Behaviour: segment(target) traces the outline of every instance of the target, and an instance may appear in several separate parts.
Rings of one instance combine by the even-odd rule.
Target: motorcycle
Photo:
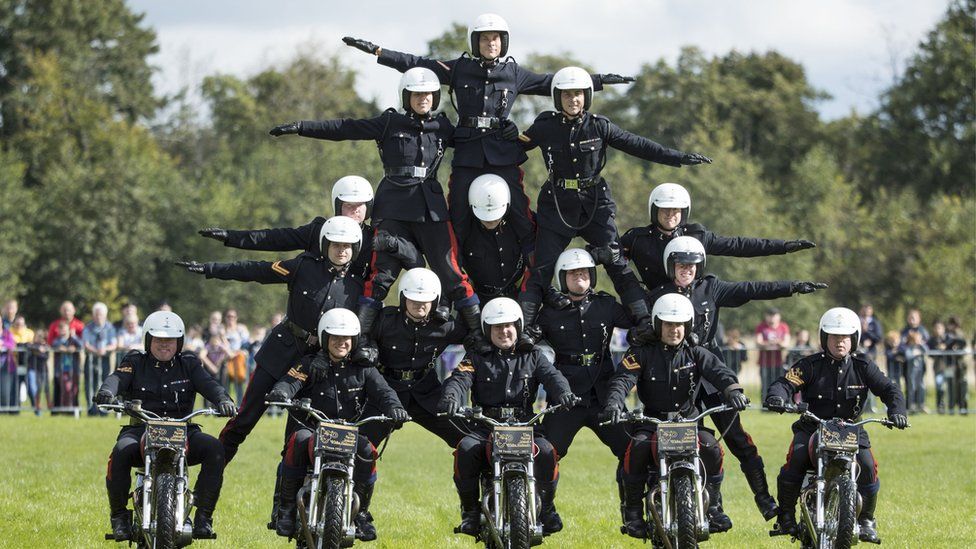
[[[311,400],[306,398],[291,402],[265,402],[266,405],[303,412],[317,421],[314,454],[314,462],[297,497],[296,547],[300,549],[311,548],[319,549],[328,548],[351,547],[356,539],[356,528],[353,520],[359,512],[359,500],[354,491],[353,472],[355,464],[359,426],[375,421],[390,422],[394,420],[385,416],[372,416],[352,422],[327,417],[324,413],[311,407]]]
[[[806,403],[767,407],[770,411],[796,413],[819,424],[815,435],[815,469],[807,474],[799,497],[801,516],[796,533],[775,529],[769,532],[769,536],[792,535],[793,541],[800,540],[803,547],[815,547],[819,549],[846,549],[858,543],[859,529],[857,519],[861,506],[861,498],[857,491],[856,480],[858,472],[857,455],[859,448],[859,436],[862,425],[877,423],[891,428],[895,426],[890,420],[873,418],[851,423],[839,418],[823,420],[809,411]]]
[[[140,400],[132,400],[117,404],[98,405],[101,410],[121,412],[144,423],[146,427],[144,438],[144,467],[136,472],[135,487],[131,494],[133,505],[132,539],[138,548],[157,549],[173,549],[190,545],[193,540],[190,513],[194,503],[189,481],[186,460],[190,419],[200,415],[219,415],[218,411],[211,408],[199,409],[182,418],[163,417],[142,408]],[[114,536],[110,533],[105,535],[105,540],[115,540]]]
[[[476,541],[482,541],[488,549],[522,549],[541,544],[543,540],[542,525],[538,518],[541,501],[536,494],[533,458],[534,436],[533,425],[537,424],[545,415],[560,409],[563,405],[552,405],[525,422],[515,421],[513,407],[503,422],[483,415],[481,407],[461,408],[454,417],[481,423],[490,428],[489,438],[491,445],[491,468],[481,473],[482,513],[482,532],[476,537]],[[460,533],[459,528],[455,528],[454,533]]]
[[[644,415],[641,407],[621,414],[619,422],[657,424],[658,485],[650,490],[646,497],[645,508],[648,515],[647,522],[655,526],[655,533],[652,537],[655,546],[662,546],[668,549],[695,547],[709,538],[709,523],[707,513],[709,498],[705,485],[704,467],[699,456],[698,433],[698,421],[709,415],[734,409],[724,404],[706,410],[694,417],[686,418],[677,415],[666,420]],[[621,532],[626,534],[626,529],[621,526]],[[604,425],[612,423],[608,420]]]

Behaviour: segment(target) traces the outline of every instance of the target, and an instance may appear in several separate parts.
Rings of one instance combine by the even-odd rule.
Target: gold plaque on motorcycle
[[[657,434],[658,450],[666,452],[686,452],[695,450],[698,442],[697,433],[697,423],[691,422],[684,423],[670,423],[658,425]]]
[[[857,451],[859,447],[858,442],[859,436],[859,428],[830,422],[822,425],[820,429],[821,442],[824,448],[835,451]]]
[[[165,448],[180,450],[184,448],[187,440],[187,423],[178,422],[151,420],[146,423],[146,429],[145,433],[147,450]]]
[[[316,436],[316,450],[321,450],[343,454],[354,453],[357,447],[357,442],[358,428],[354,426],[348,426],[323,423],[318,426]]]
[[[496,451],[503,455],[512,456],[531,456],[533,452],[533,443],[534,435],[532,427],[528,426],[496,426],[493,431],[492,439],[493,445],[493,451]]]

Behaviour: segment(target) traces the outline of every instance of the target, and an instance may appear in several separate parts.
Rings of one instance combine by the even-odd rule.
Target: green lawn
[[[36,417],[24,413],[17,417],[0,417],[0,459],[4,465],[0,473],[0,547],[110,547],[102,538],[109,526],[104,480],[106,460],[120,424],[113,418]],[[877,517],[885,547],[972,547],[976,540],[976,417],[912,416],[913,428],[903,432],[871,429],[883,486]],[[471,538],[453,535],[452,528],[459,521],[457,500],[451,480],[452,457],[449,449],[433,436],[412,425],[395,434],[379,466],[380,477],[372,508],[380,536],[374,547],[472,547]],[[544,547],[647,547],[618,533],[619,518],[612,456],[589,431],[581,432],[561,467],[562,476],[557,504],[565,524],[563,532],[545,539]],[[284,419],[265,417],[226,472],[224,489],[216,515],[217,542],[194,542],[195,547],[286,547],[286,542],[265,529]],[[714,537],[706,545],[717,547],[788,547],[787,539],[767,537],[768,524],[762,522],[733,456],[726,455],[725,508],[736,524],[732,531]],[[775,473],[785,456],[792,416],[781,416],[749,410],[744,421],[765,459],[770,482],[775,486]],[[223,421],[209,418],[202,422],[206,431],[216,435]]]

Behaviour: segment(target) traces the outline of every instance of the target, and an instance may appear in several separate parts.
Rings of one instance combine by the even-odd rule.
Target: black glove
[[[569,409],[575,406],[581,399],[575,395],[571,392],[565,392],[558,398],[558,403],[563,406],[563,409]]]
[[[600,413],[601,417],[604,421],[608,421],[612,423],[619,423],[623,410],[621,404],[612,403],[608,403],[604,410]]]
[[[265,401],[270,402],[288,402],[289,399],[280,388],[275,387],[265,395]]]
[[[790,240],[785,242],[785,248],[787,253],[791,253],[802,250],[816,247],[816,244],[814,242],[807,240]]]
[[[353,353],[353,357],[352,359],[353,363],[363,367],[369,367],[375,364],[378,358],[378,350],[375,346],[369,345],[360,345]]]
[[[728,405],[738,411],[742,411],[746,409],[750,401],[745,395],[743,391],[737,389],[730,392],[727,396]]]
[[[455,415],[460,408],[459,404],[455,399],[451,398],[442,398],[438,404],[437,411],[448,415]]]
[[[215,228],[207,228],[199,230],[197,233],[204,237],[209,238],[222,242],[226,241],[228,235],[226,230],[219,228],[213,227]]]
[[[220,415],[226,417],[234,417],[237,413],[237,408],[234,402],[230,398],[226,398],[217,403],[217,409]]]
[[[396,238],[388,232],[384,230],[377,230],[373,238],[373,247],[374,251],[384,253],[395,253],[398,249],[398,242]]]
[[[490,343],[485,338],[481,332],[470,332],[463,340],[462,344],[466,352],[469,352],[475,354],[482,354],[490,352],[492,349]]]
[[[620,251],[619,247],[611,244],[606,246],[587,246],[587,250],[593,258],[595,263],[603,265],[611,265],[617,263],[620,259]]]
[[[685,165],[696,165],[704,163],[711,164],[712,160],[706,156],[696,153],[686,153],[682,155],[680,160],[680,164]]]
[[[628,332],[628,340],[632,345],[639,346],[646,345],[657,341],[657,335],[654,329],[652,320],[648,317],[640,320],[637,325]]]
[[[269,134],[276,137],[287,134],[299,134],[302,128],[301,120],[276,126],[269,131]]]
[[[893,426],[899,429],[904,429],[908,427],[908,419],[906,415],[900,414],[889,414],[888,419],[895,425]]]
[[[619,84],[631,83],[635,81],[635,78],[630,76],[624,76],[611,73],[606,74],[602,74],[600,77],[601,82],[606,85]]]
[[[440,304],[434,307],[429,316],[429,320],[438,325],[442,325],[450,320],[450,306]]]
[[[194,261],[184,261],[176,261],[174,265],[185,267],[188,272],[200,274],[204,274],[205,270],[205,265],[201,263]]]
[[[564,310],[572,305],[572,301],[568,296],[552,288],[551,286],[544,297],[544,302],[545,306],[558,310]]]
[[[765,401],[765,404],[767,408],[773,411],[779,412],[781,414],[785,411],[784,409],[786,404],[783,398],[779,396],[768,396]]]
[[[813,293],[816,289],[824,289],[828,288],[828,284],[826,283],[802,281],[794,281],[791,285],[791,293],[796,294],[796,293],[805,294]]]
[[[402,426],[402,424],[410,420],[410,416],[405,409],[401,407],[397,407],[392,409],[389,413],[389,416],[394,422],[397,426]]]
[[[114,399],[115,395],[109,391],[104,389],[99,389],[93,398],[93,402],[98,405],[106,404],[110,404]]]
[[[375,54],[380,49],[379,46],[368,41],[347,36],[342,38],[342,40],[345,44],[370,54]]]
[[[515,123],[508,119],[504,119],[501,123],[501,130],[500,134],[503,139],[509,141],[517,141],[520,132],[518,128]]]

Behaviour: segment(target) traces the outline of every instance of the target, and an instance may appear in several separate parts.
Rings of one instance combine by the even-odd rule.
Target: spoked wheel
[[[820,534],[820,548],[825,549],[831,548],[840,549],[848,549],[853,545],[856,520],[856,491],[854,483],[848,476],[840,476],[829,483],[826,492],[824,517],[825,517],[824,529]]]
[[[178,545],[177,541],[180,524],[179,519],[176,515],[177,500],[176,487],[176,479],[172,473],[160,473],[156,479],[154,490],[154,501],[153,509],[155,516],[155,532],[154,549],[176,549]]]
[[[317,544],[316,549],[340,549],[344,536],[343,513],[345,501],[345,480],[337,476],[328,476],[324,480],[322,501],[319,506],[320,517],[317,523],[323,527],[323,533]]]
[[[509,530],[507,549],[528,549],[531,544],[531,540],[529,520],[529,510],[527,504],[527,496],[526,481],[524,477],[515,475],[506,479],[505,483],[506,503],[506,511]]]
[[[671,485],[671,501],[672,511],[677,529],[674,539],[674,549],[698,548],[697,523],[694,490],[691,475],[677,475],[672,478]]]

